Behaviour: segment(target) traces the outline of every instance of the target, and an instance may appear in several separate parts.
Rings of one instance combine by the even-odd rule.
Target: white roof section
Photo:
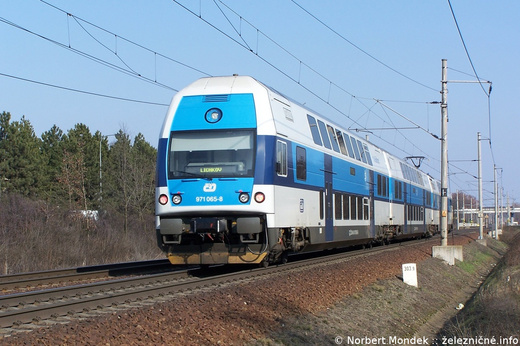
[[[289,99],[273,89],[266,86],[250,76],[234,76],[207,77],[197,80],[177,93],[174,97],[163,126],[161,137],[165,138],[169,136],[169,127],[164,125],[171,124],[173,113],[183,96],[253,93],[254,97],[257,117],[257,134],[262,135],[277,135],[288,138],[305,146],[327,151],[329,154],[388,175],[396,179],[410,181],[403,173],[402,164],[408,166],[407,175],[412,174],[410,170],[417,171],[416,175],[421,175],[425,189],[429,186],[428,179],[424,173],[381,148],[378,147],[332,122],[326,118]],[[314,143],[308,121],[307,114],[322,121],[335,129],[343,132],[359,141],[368,147],[372,160],[372,166]],[[411,182],[420,186],[417,182]]]

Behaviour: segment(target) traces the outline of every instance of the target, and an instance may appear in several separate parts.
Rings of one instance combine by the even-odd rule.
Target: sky
[[[198,78],[237,74],[251,76],[297,102],[330,119],[335,124],[351,130],[398,157],[424,156],[420,169],[440,179],[441,94],[442,58],[447,60],[448,145],[450,189],[477,197],[477,133],[481,133],[483,200],[485,207],[494,204],[493,186],[494,166],[503,203],[520,203],[520,183],[517,173],[520,169],[518,132],[520,121],[515,103],[520,95],[520,2],[516,0],[487,1],[483,0],[418,1],[398,0],[262,0],[158,0],[154,1],[76,0],[0,0],[0,111],[11,112],[13,122],[24,116],[32,123],[37,137],[55,125],[66,132],[79,123],[87,125],[93,134],[98,130],[113,143],[111,135],[122,129],[133,137],[140,133],[156,148],[160,129],[170,102],[175,93]]]

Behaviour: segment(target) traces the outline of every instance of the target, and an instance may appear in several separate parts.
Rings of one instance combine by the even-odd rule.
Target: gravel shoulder
[[[470,298],[499,257],[498,253],[491,248],[478,245],[470,235],[450,237],[450,244],[464,245],[464,258],[477,263],[472,266],[451,266],[431,257],[432,242],[423,242],[413,247],[401,247],[375,255],[365,255],[334,263],[279,275],[273,278],[256,280],[173,298],[167,302],[116,312],[37,330],[0,339],[0,344],[27,344],[146,345],[150,344],[203,345],[223,344],[230,345],[266,345],[335,344],[339,336],[345,345],[348,337],[432,337],[447,319],[457,312],[454,307]],[[417,263],[419,288],[404,285],[400,276],[402,263]]]
[[[459,304],[465,304],[470,299],[500,258],[500,253],[488,247],[484,247],[474,242],[464,245],[464,257],[471,265],[461,265],[450,266],[440,260],[429,257],[417,262],[418,288],[404,284],[400,273],[385,279],[379,279],[361,290],[347,296],[332,307],[327,308],[315,314],[297,317],[285,322],[285,326],[265,338],[257,340],[254,345],[291,345],[310,344],[314,345],[361,344],[390,344],[418,340],[426,340],[428,345],[435,343],[444,324],[458,313]]]

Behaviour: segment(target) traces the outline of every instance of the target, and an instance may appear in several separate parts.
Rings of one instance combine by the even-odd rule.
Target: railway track
[[[270,275],[277,275],[284,272],[302,270],[336,261],[342,261],[349,257],[370,255],[385,251],[391,251],[400,247],[413,246],[419,241],[403,242],[370,249],[344,252],[326,256],[309,258],[281,265],[271,266],[267,268],[247,268],[232,266],[218,266],[212,267],[208,270],[196,269],[190,269],[101,282],[15,294],[0,296],[0,333],[5,335],[25,328],[29,325],[43,321],[56,319],[60,316],[71,315],[96,310],[103,310],[104,308],[137,301],[153,301],[161,296],[170,296],[180,293],[215,287],[245,280],[256,279]],[[435,239],[419,240],[422,243],[426,241],[439,242]]]
[[[173,270],[170,262],[166,259],[154,260],[101,265],[64,269],[27,273],[0,276],[0,287],[4,292],[15,289],[34,288],[41,286],[45,286],[70,282],[78,282],[88,280],[103,279],[111,277],[118,277],[128,275],[135,275],[145,273],[165,271],[169,271]]]

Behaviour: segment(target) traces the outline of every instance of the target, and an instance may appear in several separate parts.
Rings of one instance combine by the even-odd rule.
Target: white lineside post
[[[418,287],[418,285],[416,263],[407,263],[402,265],[403,278],[403,282],[406,284],[416,287]]]
[[[441,183],[441,201],[440,220],[441,242],[441,246],[447,246],[448,232],[447,233],[448,205],[448,161],[447,124],[448,120],[447,109],[447,60],[442,58],[442,75],[441,108]]]

